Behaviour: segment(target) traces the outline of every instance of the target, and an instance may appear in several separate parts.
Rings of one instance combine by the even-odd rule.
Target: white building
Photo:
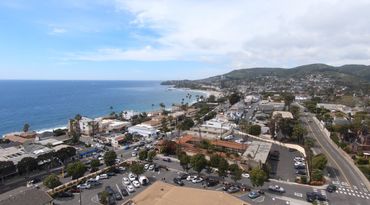
[[[81,134],[90,136],[91,135],[92,135],[98,131],[98,121],[85,117],[82,117],[80,121],[79,120],[79,125]]]
[[[122,121],[113,119],[103,119],[99,121],[99,131],[103,132],[118,131],[122,130],[131,125],[131,123],[126,121]]]
[[[257,102],[260,100],[259,96],[251,95],[247,95],[249,96],[245,96],[244,101],[245,103],[249,105],[249,104]]]
[[[141,135],[145,137],[156,137],[157,135],[158,130],[152,127],[147,125],[140,124],[128,128],[128,132],[131,134],[136,134]]]
[[[140,113],[130,110],[128,111],[126,111],[122,112],[122,115],[123,119],[128,120],[129,120],[134,116],[139,114]]]

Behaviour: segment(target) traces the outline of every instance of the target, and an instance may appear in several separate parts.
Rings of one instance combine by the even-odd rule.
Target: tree
[[[168,132],[169,130],[167,125],[168,123],[166,118],[164,118],[166,117],[162,118],[161,123],[161,131],[164,132]]]
[[[168,140],[164,140],[161,147],[161,153],[169,155],[173,155],[176,154],[177,145],[176,142]]]
[[[99,193],[98,194],[100,198],[100,203],[104,205],[107,205],[108,203],[109,193],[105,191]]]
[[[302,126],[300,124],[296,124],[293,128],[292,137],[293,139],[297,140],[297,144],[302,143],[304,138],[303,137],[307,134],[307,130]]]
[[[187,117],[178,125],[178,129],[183,130],[188,130],[192,127],[194,126],[194,122],[191,118]]]
[[[216,154],[212,154],[214,155],[211,155],[209,163],[209,166],[213,167],[217,168],[215,167],[218,167],[219,164],[221,159],[221,156]]]
[[[136,162],[135,162],[134,161],[130,167],[130,171],[134,174],[139,175],[144,173],[145,172],[144,167],[145,166],[141,164]]]
[[[16,167],[13,162],[14,161],[0,161],[0,177],[3,177],[16,172]]]
[[[285,101],[285,106],[290,107],[291,103],[294,101],[295,97],[292,93],[283,93],[284,103]]]
[[[253,186],[256,187],[263,186],[264,183],[267,178],[267,176],[265,172],[260,168],[258,167],[253,168],[250,172],[250,180]]]
[[[231,170],[231,177],[234,181],[235,182],[241,179],[242,177],[242,171],[237,164],[231,164],[229,167],[230,172]]]
[[[17,168],[19,173],[21,174],[30,172],[38,168],[37,160],[35,158],[29,157],[24,157],[19,163],[18,161]]]
[[[157,153],[155,152],[157,151],[152,150],[150,151],[149,151],[147,155],[148,161],[153,161],[153,160]]]
[[[190,155],[189,157],[185,152],[181,154],[180,154],[179,158],[181,167],[187,172],[188,171],[190,167],[189,166],[191,159]]]
[[[56,174],[52,174],[48,176],[44,179],[43,184],[47,187],[51,189],[52,189],[62,184],[59,179],[57,175]]]
[[[106,165],[107,166],[111,166],[115,164],[115,161],[117,157],[116,153],[113,151],[109,151],[105,153],[104,156],[104,161]]]
[[[313,169],[311,176],[311,181],[321,181],[323,178],[323,171],[319,169]]]
[[[290,111],[295,119],[298,119],[299,118],[300,108],[299,107],[294,105],[295,106],[291,106],[290,109]]]
[[[324,170],[325,167],[327,163],[327,159],[325,155],[323,154],[317,154],[319,155],[315,155],[312,159],[312,167],[313,169],[317,169]]]
[[[83,162],[78,161],[78,162],[68,164],[67,169],[67,171],[68,175],[72,176],[72,179],[76,179],[82,177],[85,173],[87,169],[85,165],[85,164],[81,163]]]
[[[23,132],[28,132],[30,127],[31,126],[27,123],[25,123],[23,127]]]
[[[285,118],[283,118],[278,121],[278,127],[280,131],[281,131],[284,136],[286,136],[291,137],[293,132],[293,128],[294,122],[292,119]]]
[[[216,97],[214,95],[210,95],[207,100],[207,101],[212,103],[216,101]]]
[[[146,160],[148,156],[148,154],[147,150],[141,150],[139,153],[139,160]]]
[[[257,136],[261,134],[261,126],[259,125],[252,125],[251,127],[250,125],[249,134]]]
[[[97,171],[100,165],[100,160],[96,159],[92,159],[90,163],[90,164],[92,171]]]
[[[193,170],[199,173],[207,166],[207,160],[206,160],[204,155],[202,154],[197,154],[193,156],[192,156],[190,161],[191,167],[192,165]]]
[[[229,165],[226,159],[222,158],[220,158],[218,166],[217,165],[218,171],[218,175],[221,177],[226,177],[227,175],[227,171],[229,167]]]
[[[238,102],[239,102],[241,97],[240,96],[240,95],[236,93],[232,93],[229,97],[228,99],[230,104],[233,105]]]
[[[63,163],[68,159],[76,155],[76,149],[73,147],[66,147],[61,149],[56,152],[55,151],[55,156],[60,159]]]
[[[159,105],[162,109],[165,109],[165,105],[162,101]]]

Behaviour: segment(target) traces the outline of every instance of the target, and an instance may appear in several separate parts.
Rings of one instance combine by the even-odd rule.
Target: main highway
[[[333,184],[337,185],[339,188],[336,193],[337,197],[334,199],[338,204],[346,201],[347,204],[353,204],[357,205],[364,204],[370,204],[369,198],[370,194],[367,186],[368,182],[364,175],[356,168],[353,162],[345,159],[346,156],[340,148],[333,143],[329,137],[325,135],[321,127],[316,122],[314,119],[314,114],[308,113],[301,117],[306,127],[310,136],[315,138],[317,143],[321,148],[321,152],[327,156],[328,162],[327,168],[328,176],[331,180]]]

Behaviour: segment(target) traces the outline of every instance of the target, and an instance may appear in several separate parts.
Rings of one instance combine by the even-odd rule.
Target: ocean
[[[207,95],[204,93],[187,90],[168,89],[168,86],[162,86],[159,81],[31,81],[9,80],[0,80],[0,136],[10,132],[21,131],[25,123],[31,124],[30,130],[41,131],[61,127],[65,127],[69,119],[73,118],[77,114],[89,117],[95,117],[107,115],[113,111],[118,112],[125,110],[148,111],[158,109],[161,102],[165,104],[168,109],[174,103],[181,103],[182,99],[186,102],[192,103],[196,100],[195,95]],[[192,95],[192,98],[187,98],[188,93]]]

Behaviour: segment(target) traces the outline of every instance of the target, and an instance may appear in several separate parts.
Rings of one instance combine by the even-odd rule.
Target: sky
[[[324,63],[332,65],[355,64],[370,64],[370,0],[257,0],[118,0],[0,0],[0,79],[97,80],[158,80],[181,79],[198,79],[225,73],[235,69],[257,67],[281,67],[288,68],[310,63]]]

